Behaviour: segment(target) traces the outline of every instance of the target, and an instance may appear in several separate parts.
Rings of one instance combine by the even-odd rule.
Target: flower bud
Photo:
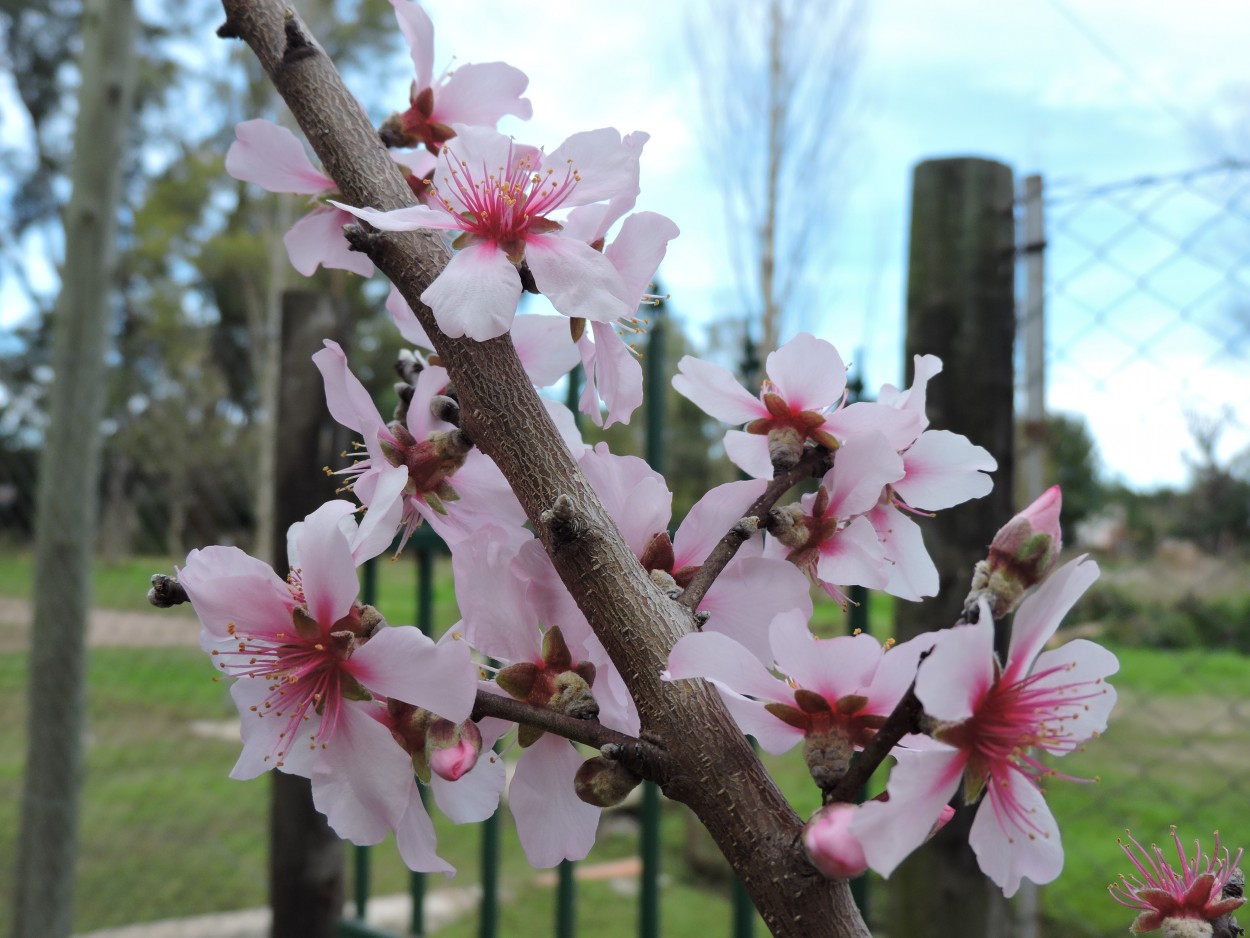
[[[993,540],[986,561],[977,564],[972,589],[964,608],[974,607],[979,596],[986,596],[995,619],[1002,618],[1014,609],[1028,589],[1042,581],[1054,566],[1062,545],[1059,521],[1062,498],[1058,485],[1051,487],[998,531]]]
[[[851,821],[858,806],[846,803],[835,803],[820,808],[805,825],[803,832],[803,843],[808,856],[815,867],[826,876],[835,879],[848,879],[861,874],[867,869],[867,861],[861,844],[851,831]]]
[[[588,760],[580,766],[575,776],[575,791],[581,801],[599,807],[610,807],[621,803],[642,779],[618,761],[600,755]]]
[[[477,725],[470,720],[457,725],[441,717],[433,720],[427,731],[425,740],[427,760],[431,771],[448,781],[456,781],[473,768],[482,749],[482,738]]]

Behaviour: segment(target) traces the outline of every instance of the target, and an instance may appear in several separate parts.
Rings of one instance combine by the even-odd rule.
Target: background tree
[[[840,168],[847,150],[852,81],[860,59],[865,5],[857,0],[769,0],[765,3],[711,3],[699,8],[691,17],[689,44],[701,85],[702,140],[710,168],[721,186],[740,313],[738,326],[743,343],[743,377],[755,378],[763,364],[760,350],[776,349],[787,320],[816,298],[815,273],[827,264],[834,242],[831,233],[838,205],[847,195]]]

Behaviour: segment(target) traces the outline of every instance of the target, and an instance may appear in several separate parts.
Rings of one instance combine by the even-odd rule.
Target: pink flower
[[[898,749],[899,763],[891,772],[888,803],[866,807],[853,824],[873,868],[887,876],[926,836],[963,777],[966,801],[973,802],[984,792],[990,806],[979,811],[969,837],[982,869],[1011,897],[1024,877],[1041,884],[1053,880],[1062,869],[1063,852],[1057,827],[1039,789],[1038,778],[1057,775],[1030,753],[1035,749],[1062,756],[1105,728],[1116,694],[1104,679],[1119,668],[1114,654],[1091,642],[1079,639],[1052,651],[1041,652],[1064,615],[1098,575],[1097,564],[1081,556],[1054,573],[1020,607],[1015,617],[1007,663],[1000,667],[993,653],[993,618],[983,601],[978,623],[945,631],[916,678],[916,691],[928,717],[939,724],[932,734],[941,747],[916,753]]]
[[[766,555],[787,558],[841,604],[847,602],[839,586],[860,585],[875,589],[885,587],[889,576],[883,547],[871,523],[864,515],[876,506],[884,488],[903,474],[902,459],[883,435],[873,432],[855,435],[838,450],[834,466],[825,476],[816,492],[803,497],[799,503],[775,509],[770,520]]]
[[[987,559],[977,564],[973,585],[974,594],[986,597],[995,616],[1001,618],[1013,609],[1026,590],[1042,580],[1053,567],[1061,548],[1061,534],[1059,524],[1061,505],[1061,491],[1057,485],[1050,488],[997,532],[991,544]]]
[[[842,408],[846,390],[846,368],[834,345],[802,332],[767,357],[767,375],[757,399],[741,386],[725,368],[690,356],[682,357],[672,387],[713,417],[731,424],[747,424],[745,432],[731,431],[725,436],[725,448],[733,462],[754,478],[772,478],[775,465],[793,465],[807,440],[834,449],[856,432],[871,429],[888,436],[897,451],[918,434],[918,415],[865,402]]]
[[[1131,934],[1141,934],[1159,929],[1170,920],[1187,920],[1213,923],[1220,918],[1229,915],[1245,903],[1245,898],[1238,893],[1226,896],[1224,890],[1234,878],[1243,854],[1240,849],[1231,861],[1227,847],[1221,852],[1217,831],[1212,856],[1204,856],[1200,844],[1195,840],[1193,860],[1187,857],[1175,827],[1171,827],[1171,835],[1175,845],[1180,868],[1179,873],[1168,863],[1159,847],[1152,844],[1149,852],[1129,834],[1132,848],[1119,841],[1120,846],[1138,872],[1130,878],[1121,873],[1120,882],[1108,886],[1112,898],[1123,906],[1141,910],[1130,927]]]
[[[384,724],[388,698],[423,707],[455,721],[467,719],[475,697],[475,669],[465,642],[452,641],[437,645],[413,627],[389,627],[357,601],[358,589],[352,545],[355,539],[352,504],[334,500],[307,517],[292,539],[297,552],[289,580],[284,582],[265,565],[233,548],[213,547],[191,552],[179,576],[202,623],[201,642],[223,673],[239,678],[230,690],[242,717],[243,751],[230,775],[248,779],[272,768],[312,778],[314,800],[339,834],[358,843],[376,843],[399,825],[407,809],[413,767]]]
[[[436,207],[416,206],[386,212],[332,203],[382,230],[442,229],[461,232],[451,262],[421,296],[449,337],[467,336],[483,342],[509,330],[522,289],[518,268],[525,263],[537,288],[559,312],[569,316],[609,322],[632,312],[620,298],[624,288],[613,262],[579,238],[567,236],[553,214],[559,210],[594,203],[637,191],[638,152],[623,142],[618,132],[609,128],[575,134],[548,156],[492,130],[456,125],[457,136],[443,147],[433,183]]]
[[[522,524],[526,516],[497,467],[484,453],[469,444],[455,427],[432,416],[429,402],[449,383],[445,369],[429,365],[420,373],[405,422],[385,423],[365,388],[349,369],[342,348],[330,340],[312,357],[325,382],[328,408],[338,422],[363,436],[365,455],[340,473],[352,477],[348,487],[372,513],[383,499],[402,498],[402,523],[404,543],[424,519],[448,542],[463,538],[482,524],[501,520]],[[382,482],[399,468],[402,486],[398,492]]]
[[[776,678],[752,651],[727,636],[704,632],[683,636],[671,649],[665,680],[700,677],[714,682],[742,731],[755,737],[766,753],[782,754],[804,740],[841,738],[845,756],[868,743],[915,678],[920,655],[934,643],[931,633],[887,650],[867,633],[820,640],[810,633],[803,613],[785,612],[773,619],[769,631],[771,649],[770,666],[786,678]]]
[[[290,130],[266,120],[258,119],[240,123],[235,127],[236,139],[227,152],[225,168],[236,179],[258,185],[270,192],[302,194],[320,198],[337,192],[337,183],[313,167],[298,139]],[[291,228],[283,238],[292,266],[304,276],[311,276],[319,266],[347,270],[368,278],[375,268],[366,255],[349,250],[342,228],[354,220],[347,212],[317,203],[314,208]],[[397,162],[419,177],[433,168],[433,158],[428,156],[418,161],[410,157],[396,157]]]
[[[423,144],[434,154],[444,142],[454,136],[453,123],[494,127],[504,115],[513,115],[527,121],[532,115],[532,106],[528,99],[520,97],[528,83],[527,75],[514,67],[503,63],[467,64],[433,78],[433,23],[419,4],[408,0],[391,0],[400,29],[409,48],[416,75],[411,88],[409,109],[388,119],[381,128],[383,139],[391,146],[415,147]]]

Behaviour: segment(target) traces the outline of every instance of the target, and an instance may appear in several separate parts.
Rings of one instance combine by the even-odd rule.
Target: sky
[[[837,182],[850,193],[825,233],[833,242],[826,287],[811,307],[797,311],[783,338],[804,327],[834,342],[874,386],[903,380],[902,333],[909,180],[915,163],[927,158],[974,155],[1007,162],[1018,176],[1043,173],[1049,193],[1069,198],[1053,209],[1064,230],[1053,232],[1050,406],[1085,413],[1111,475],[1141,486],[1185,480],[1186,411],[1214,415],[1223,405],[1250,413],[1250,341],[1232,355],[1219,353],[1239,331],[1208,327],[1227,313],[1224,297],[1176,300],[1203,324],[1163,330],[1156,344],[1133,350],[1140,305],[1134,297],[1115,305],[1114,275],[1086,263],[1090,251],[1125,226],[1123,210],[1086,206],[1076,195],[1083,187],[1183,172],[1236,154],[1225,128],[1250,125],[1250,9],[1243,0],[1195,0],[1184,5],[1123,0],[871,0],[868,5],[853,117],[846,126],[849,148]],[[661,271],[672,305],[696,340],[711,320],[736,307],[722,201],[700,141],[698,90],[685,3],[637,0],[628,5],[582,0],[549,0],[539,8],[499,0],[425,0],[436,27],[436,59],[441,63],[505,60],[529,74],[535,119],[502,126],[523,141],[553,147],[571,133],[603,126],[648,131],[638,209],[664,212],[682,228]],[[1208,200],[1181,198],[1166,219],[1174,242],[1215,211]],[[1169,290],[1203,294],[1209,280],[1228,281],[1227,266],[1170,270]],[[1123,242],[1116,260],[1129,270],[1167,260],[1167,245]],[[1250,445],[1248,428],[1235,417],[1220,447],[1225,458]],[[1250,217],[1250,202],[1235,175],[1217,181],[1216,201],[1233,196]],[[1250,305],[1249,262],[1239,269],[1238,295]],[[1250,232],[1230,224],[1217,251]],[[400,59],[395,94],[402,97],[409,79]],[[0,326],[12,319],[13,305],[0,304]],[[824,185],[821,167],[813,166],[810,185]],[[1154,297],[1150,313],[1168,305]],[[1250,156],[1250,134],[1240,152]]]

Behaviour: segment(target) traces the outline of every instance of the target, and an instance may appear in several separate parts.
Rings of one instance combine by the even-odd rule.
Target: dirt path
[[[92,611],[89,623],[88,644],[94,647],[117,646],[198,646],[198,625],[192,613],[178,610],[143,612],[97,609]],[[28,649],[32,616],[32,604],[28,600],[10,597],[0,597],[0,654]]]

